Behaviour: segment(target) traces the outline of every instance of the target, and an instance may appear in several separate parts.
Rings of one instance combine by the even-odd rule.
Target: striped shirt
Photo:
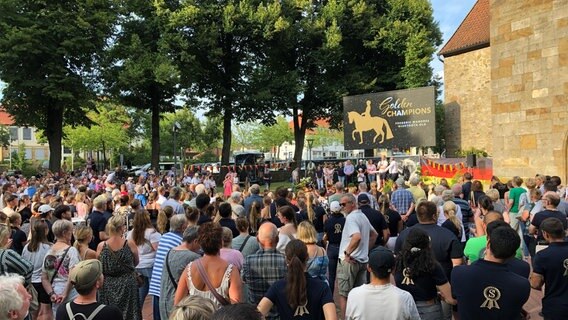
[[[22,258],[19,254],[14,251],[10,249],[0,249],[0,274],[4,274],[13,273],[23,276],[25,280],[25,286],[30,285],[33,271],[33,265],[29,261]]]
[[[169,250],[180,245],[183,239],[181,233],[173,232],[168,232],[162,236],[159,242],[157,250],[153,267],[151,280],[148,294],[158,297],[160,297],[160,293],[162,270],[164,265],[164,261],[167,254]]]

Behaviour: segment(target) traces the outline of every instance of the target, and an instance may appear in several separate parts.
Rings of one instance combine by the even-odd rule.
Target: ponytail
[[[296,239],[289,242],[285,249],[286,259],[288,263],[288,268],[286,286],[286,294],[288,303],[293,310],[299,307],[306,306],[307,302],[307,282],[305,272],[306,262],[308,258],[307,246],[301,241]]]
[[[298,257],[293,257],[289,262],[288,268],[286,289],[287,295],[288,303],[293,310],[300,306],[304,306],[307,302],[306,277],[304,273],[305,264],[301,262]]]

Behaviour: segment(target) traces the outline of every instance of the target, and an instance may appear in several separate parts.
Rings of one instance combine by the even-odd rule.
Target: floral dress
[[[117,251],[114,251],[105,243],[99,258],[103,268],[104,282],[102,288],[99,292],[100,296],[100,303],[107,305],[113,305],[122,310],[123,319],[138,320],[142,320],[141,308],[139,304],[138,293],[138,287],[135,274],[134,263],[134,255],[125,241],[124,246]]]

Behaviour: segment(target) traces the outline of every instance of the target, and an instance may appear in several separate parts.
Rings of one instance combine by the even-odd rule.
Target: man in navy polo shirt
[[[485,257],[469,266],[460,266],[453,269],[451,280],[453,295],[458,301],[458,311],[461,320],[476,319],[520,319],[523,306],[530,296],[530,285],[528,280],[511,271],[506,263],[509,259],[513,258],[517,249],[520,245],[520,238],[515,230],[507,226],[494,228],[489,235]]]
[[[542,312],[545,320],[565,319],[568,312],[568,242],[565,242],[565,234],[564,227],[561,221],[556,218],[547,218],[541,224],[541,230],[544,238],[549,244],[548,248],[541,251],[536,254],[533,262],[533,272],[530,279],[531,287],[537,290],[542,290],[542,286],[545,285],[545,292],[542,301]]]

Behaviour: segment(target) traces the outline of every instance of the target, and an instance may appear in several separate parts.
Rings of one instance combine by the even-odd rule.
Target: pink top
[[[220,253],[220,257],[224,260],[236,267],[240,272],[241,269],[243,264],[244,258],[241,252],[235,249],[227,248],[221,248]]]

